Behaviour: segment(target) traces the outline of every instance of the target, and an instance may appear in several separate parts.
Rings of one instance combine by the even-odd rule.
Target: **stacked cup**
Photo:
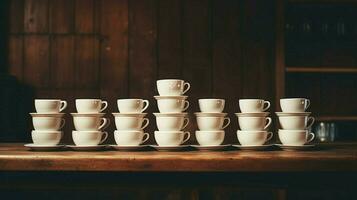
[[[272,119],[268,116],[270,112],[263,112],[270,108],[270,102],[262,99],[239,99],[239,106],[242,113],[236,113],[238,120],[240,130],[237,130],[237,136],[238,140],[242,146],[259,146],[263,145],[273,137],[273,133],[267,131],[272,121]]]
[[[226,117],[228,113],[222,113],[224,109],[225,103],[225,99],[199,99],[199,107],[201,112],[195,113],[198,127],[200,129],[195,132],[197,141],[200,146],[217,146],[223,143],[225,137],[225,133],[224,129],[230,124],[230,118]]]
[[[288,146],[302,146],[307,143],[311,142],[315,137],[314,133],[309,133],[308,129],[310,129],[314,122],[315,118],[310,116],[311,112],[306,112],[306,110],[310,104],[310,100],[305,98],[286,98],[284,99],[280,99],[280,105],[283,112],[276,112],[278,117],[281,128],[278,133],[279,134],[279,138],[283,145]]]
[[[40,146],[54,146],[58,145],[60,141],[63,136],[63,132],[59,130],[65,125],[65,119],[63,119],[64,113],[60,113],[67,107],[67,102],[62,100],[54,99],[35,99],[35,105],[36,113],[30,113],[33,119],[33,123],[34,129],[31,134],[33,142],[33,145]]]
[[[128,146],[133,147],[137,146],[138,147],[143,143],[149,139],[149,133],[144,133],[143,129],[149,125],[149,119],[144,117],[148,114],[142,112],[147,109],[149,105],[149,101],[141,99],[118,99],[117,102],[119,113],[113,113],[115,120],[116,129],[114,132],[114,138],[118,146],[123,146],[121,147]]]
[[[172,147],[179,146],[187,141],[190,137],[190,133],[182,131],[189,123],[189,119],[184,111],[188,109],[189,103],[187,100],[187,96],[183,96],[190,88],[190,84],[183,80],[175,79],[164,79],[157,81],[157,89],[159,93],[159,96],[153,96],[157,101],[159,113],[153,113],[156,117],[156,122],[158,130],[159,131],[155,131],[154,136],[158,146],[168,146]]]
[[[99,99],[76,99],[75,103],[76,105],[77,113],[72,113],[75,130],[72,131],[72,137],[74,142],[76,146],[80,147],[91,146],[97,146],[105,141],[108,137],[108,133],[102,130],[109,126],[110,122],[109,119],[102,117],[106,114],[101,112],[107,109],[108,103]]]

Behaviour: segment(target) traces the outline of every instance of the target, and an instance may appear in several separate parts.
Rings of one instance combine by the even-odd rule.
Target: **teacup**
[[[305,112],[305,111],[310,105],[310,100],[305,98],[283,98],[285,99],[280,99],[280,105],[283,113],[284,112]]]
[[[195,133],[197,142],[202,146],[213,146],[220,145],[223,143],[225,135],[225,133],[223,130],[209,131],[198,131],[198,129]]]
[[[185,80],[173,79],[163,79],[161,80],[157,80],[157,86],[158,92],[160,96],[180,96],[184,94],[190,89],[190,85],[189,83],[184,81]]]
[[[188,109],[189,105],[189,102],[185,99],[187,99],[187,96],[155,96],[155,98],[157,101],[158,108],[160,113],[180,113]]]
[[[124,131],[120,131],[116,130],[115,132],[114,130],[114,137],[117,144],[117,145],[122,146],[137,146],[143,143],[149,139],[149,134],[142,131],[130,131],[128,130]]]
[[[62,118],[64,114],[63,113],[51,114],[45,114],[33,113],[29,113],[32,115],[33,125],[33,126],[35,130],[48,131],[56,131],[62,129],[65,124],[65,119]]]
[[[35,99],[35,108],[37,113],[59,113],[64,110],[67,106],[67,102],[62,100],[56,99]]]
[[[36,145],[58,145],[63,135],[63,132],[61,131],[41,131],[33,130],[31,133],[33,143]]]
[[[76,99],[76,108],[78,113],[99,113],[106,109],[108,105],[107,101],[103,101],[99,99]]]
[[[189,132],[177,131],[155,131],[154,136],[158,146],[178,146],[186,142],[190,138],[190,134]]]
[[[277,113],[279,120],[280,125],[282,129],[293,130],[299,130],[308,129],[312,126],[315,121],[315,117],[311,117],[307,116],[311,113]]]
[[[259,112],[263,112],[270,108],[270,102],[262,99],[240,99],[239,102],[239,106],[242,113],[247,113],[254,112],[252,113]]]
[[[95,131],[72,131],[72,138],[76,146],[96,146],[102,143],[107,139],[108,135],[108,133],[107,132]]]
[[[237,137],[239,142],[242,146],[259,145],[263,145],[273,137],[273,133],[272,132],[262,131],[246,131],[238,130],[237,133]]]
[[[189,118],[187,117],[187,113],[154,113],[154,114],[156,117],[156,123],[159,131],[176,131],[184,129],[188,124],[189,122]]]
[[[242,116],[238,115],[238,121],[240,129],[244,131],[253,131],[266,130],[270,125],[272,121],[273,120],[269,117],[261,116],[248,116],[250,115]]]
[[[149,105],[149,101],[148,100],[138,99],[118,99],[117,102],[118,109],[120,113],[141,113],[147,109]]]
[[[77,131],[96,131],[104,129],[109,126],[110,122],[110,120],[106,118],[103,118],[104,114],[102,113],[92,114],[72,113],[71,113],[73,117],[74,126]]]
[[[201,112],[212,113],[219,113],[223,112],[225,104],[225,100],[223,99],[199,99],[199,107]]]
[[[301,146],[312,141],[315,137],[315,134],[313,133],[309,133],[308,130],[287,130],[279,129],[278,133],[280,141],[281,141],[283,145],[300,146]]]
[[[204,131],[208,131],[221,130],[226,128],[230,123],[230,118],[228,117],[224,117],[228,114],[226,113],[195,113],[196,117],[197,123],[199,130]]]
[[[149,119],[143,117],[147,114],[145,113],[113,113],[115,119],[115,123],[117,130],[135,130],[137,131],[142,130],[148,126],[149,124]]]

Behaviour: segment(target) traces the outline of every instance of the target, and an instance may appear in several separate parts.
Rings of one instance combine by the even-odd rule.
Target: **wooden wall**
[[[227,130],[227,142],[236,141],[235,132],[238,126],[233,112],[238,112],[238,98],[257,97],[269,100],[274,104],[274,3],[270,1],[248,0],[243,1],[233,0],[74,0],[9,0],[0,2],[8,8],[8,15],[6,40],[8,45],[7,71],[18,79],[20,83],[31,87],[34,92],[34,98],[60,98],[69,101],[68,113],[75,112],[74,99],[79,98],[101,98],[110,102],[106,113],[117,112],[116,99],[132,97],[149,99],[151,104],[148,113],[158,112],[153,96],[157,94],[155,85],[158,78],[179,78],[191,82],[191,89],[188,93],[191,106],[188,112],[198,112],[197,102],[198,98],[211,97],[226,98],[226,112],[230,113],[233,123]],[[73,128],[70,115],[67,115],[66,141],[70,141],[70,132]],[[151,134],[155,129],[155,120],[150,113],[151,125],[148,130]],[[191,131],[197,130],[192,113],[192,122],[188,128]],[[114,130],[113,125],[108,130]]]

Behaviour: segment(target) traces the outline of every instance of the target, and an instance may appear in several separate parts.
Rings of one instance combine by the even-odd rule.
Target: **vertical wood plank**
[[[9,38],[9,42],[8,46],[9,50],[8,57],[9,73],[14,76],[17,77],[18,80],[22,80],[23,78],[23,40],[22,36],[10,36]]]
[[[37,88],[42,88],[49,87],[50,74],[49,67],[49,36],[26,36],[24,43],[24,78],[25,82]]]
[[[23,32],[24,28],[24,0],[13,0],[9,1],[10,5],[9,10],[9,29],[10,33],[19,33]]]
[[[94,30],[94,17],[95,11],[94,6],[94,0],[76,0],[75,3],[75,31],[78,33],[92,33]]]
[[[35,33],[48,32],[48,4],[48,0],[25,0],[24,13],[24,24],[25,32]]]
[[[73,0],[51,0],[50,3],[50,31],[54,33],[66,33],[73,32],[74,16],[74,4]]]

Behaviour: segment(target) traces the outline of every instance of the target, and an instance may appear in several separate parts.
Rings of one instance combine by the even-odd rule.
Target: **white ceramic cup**
[[[221,115],[219,115],[215,113],[202,113],[200,114],[196,114],[196,119],[199,130],[203,131],[207,131],[222,130],[226,128],[230,123],[230,118],[228,117],[223,117],[227,114]],[[220,113],[218,114],[222,114],[224,113]]]
[[[48,131],[55,131],[59,130],[63,128],[65,124],[65,119],[59,116],[41,115],[37,115],[32,117],[33,122],[33,126],[35,130]]]
[[[148,126],[149,124],[149,119],[147,118],[136,116],[115,116],[115,123],[117,130],[135,130],[137,131],[142,130]]]
[[[155,97],[157,101],[158,108],[160,113],[180,113],[188,109],[189,105],[189,102],[186,100],[187,96],[155,96]]]
[[[73,120],[75,129],[78,131],[96,131],[104,129],[108,127],[110,123],[110,120],[106,118],[100,117],[104,115],[85,114],[72,114],[73,116]]]
[[[184,129],[189,123],[189,119],[186,114],[179,114],[169,113],[165,114],[161,113],[154,113],[154,114],[156,117],[156,124],[157,126],[159,131],[176,131]]]
[[[33,130],[31,133],[33,143],[36,145],[47,145],[51,146],[58,145],[63,135],[63,132],[61,131],[41,131]]]
[[[239,102],[239,106],[242,113],[246,113],[253,112],[253,113],[258,112],[263,112],[270,108],[270,102],[262,99],[240,99]]]
[[[149,139],[149,134],[142,131],[120,131],[116,130],[115,132],[114,130],[114,138],[116,142],[117,145],[122,146],[138,146],[143,143]]]
[[[149,101],[148,100],[138,99],[118,99],[117,102],[118,109],[120,113],[141,113],[147,109],[149,105]]]
[[[76,99],[76,108],[78,113],[99,113],[106,109],[108,105],[107,101],[103,101],[99,99]]]
[[[190,89],[190,85],[189,83],[182,80],[176,79],[164,79],[160,80],[157,80],[157,87],[159,95],[164,96],[180,96],[184,94]]]
[[[293,130],[299,130],[308,129],[312,126],[315,121],[315,119],[314,117],[295,115],[292,115],[288,116],[279,116],[279,122],[282,129]]]
[[[283,145],[301,146],[310,142],[315,138],[315,134],[313,133],[309,133],[308,130],[285,130],[279,129],[278,133],[280,141],[281,141]]]
[[[72,131],[72,138],[76,146],[96,146],[102,143],[107,139],[108,135],[108,133],[107,132],[95,131]]]
[[[177,131],[155,131],[154,136],[158,146],[178,146],[186,142],[190,138],[190,134],[189,132]]]
[[[243,116],[239,116],[238,119],[239,126],[241,130],[250,131],[255,131],[266,130],[270,125],[272,121],[273,120],[269,117],[257,117]]]
[[[67,106],[67,102],[62,100],[56,99],[35,99],[35,108],[37,113],[59,113],[64,110]]]
[[[310,105],[310,100],[305,98],[283,98],[285,99],[280,99],[280,105],[283,113],[284,112],[305,112],[305,111]]]
[[[242,146],[259,145],[263,145],[273,137],[273,133],[272,132],[262,131],[246,131],[238,130],[237,133],[237,137],[239,142]]]
[[[199,104],[199,107],[201,112],[212,113],[219,113],[223,112],[225,105],[225,100],[223,99],[200,99],[198,100]]]
[[[202,146],[213,146],[220,145],[223,143],[225,135],[225,133],[223,130],[209,131],[198,131],[198,129],[195,133],[197,142]]]

